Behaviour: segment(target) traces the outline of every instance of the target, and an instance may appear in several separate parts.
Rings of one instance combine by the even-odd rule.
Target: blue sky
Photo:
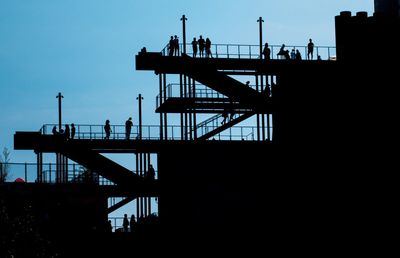
[[[154,113],[158,84],[157,77],[151,72],[135,71],[134,55],[144,46],[150,51],[160,51],[166,44],[170,36],[176,34],[182,38],[180,17],[184,14],[188,17],[187,26],[187,39],[201,34],[212,39],[213,43],[258,44],[258,25],[256,21],[261,15],[264,20],[264,40],[272,44],[288,44],[305,45],[310,37],[318,45],[335,46],[334,16],[345,10],[354,12],[367,11],[371,16],[373,11],[373,0],[281,0],[277,1],[255,0],[205,0],[199,1],[177,0],[160,1],[152,0],[141,1],[135,0],[0,0],[0,150],[4,147],[11,149],[11,157],[14,162],[34,161],[35,157],[31,151],[13,151],[13,135],[15,131],[37,131],[44,123],[57,123],[57,92],[63,92],[63,122],[81,124],[103,124],[106,119],[110,119],[112,124],[123,124],[129,115],[137,122],[137,96],[140,92],[144,98],[144,124],[158,124],[158,116]]]

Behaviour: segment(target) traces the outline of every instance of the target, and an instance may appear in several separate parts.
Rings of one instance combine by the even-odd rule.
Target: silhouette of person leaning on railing
[[[131,129],[133,125],[132,119],[130,116],[127,121],[125,123],[125,139],[128,140],[130,139]]]
[[[286,58],[285,54],[286,56],[285,44],[282,44],[282,45],[278,53],[277,54],[278,59],[286,59]]]

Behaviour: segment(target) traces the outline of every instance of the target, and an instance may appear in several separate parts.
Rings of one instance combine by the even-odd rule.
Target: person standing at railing
[[[173,56],[174,52],[174,40],[173,36],[171,36],[169,41],[168,50],[168,54],[169,56]]]
[[[285,49],[285,44],[282,44],[282,45],[278,53],[277,52],[278,59],[284,59],[285,57],[286,50]]]
[[[74,139],[76,130],[74,123],[71,123],[71,139]]]
[[[211,57],[211,58],[213,57],[211,51],[211,40],[208,38],[206,38],[205,45],[206,52],[206,56],[207,58]]]
[[[199,55],[200,59],[202,57],[204,57],[204,55],[205,41],[202,37],[202,35],[200,35],[199,38],[198,42],[199,50]]]
[[[310,60],[310,56],[311,56],[311,60],[313,59],[314,43],[313,43],[311,38],[310,37],[309,42],[307,46],[308,53],[307,54],[307,59]]]
[[[59,134],[57,130],[57,126],[54,126],[52,130],[53,135],[58,135]]]
[[[194,37],[192,42],[191,45],[192,43],[193,54],[193,58],[196,58],[197,53],[198,49],[197,44],[198,46],[198,43],[196,39],[196,37]]]
[[[174,54],[175,56],[179,56],[180,52],[179,54],[179,39],[177,35],[175,35],[174,38]]]
[[[300,52],[297,48],[296,53],[296,60],[302,60],[302,57]]]
[[[271,51],[269,47],[268,43],[265,43],[264,48],[262,53],[264,57],[264,60],[270,60],[270,55]]]
[[[130,223],[129,222],[127,215],[128,214],[124,214],[123,223],[123,230],[124,232],[128,232],[128,228]]]
[[[155,171],[152,165],[153,164],[149,164],[149,166],[146,176],[145,174],[145,179],[150,182],[154,181],[155,179]]]
[[[108,220],[107,225],[107,232],[112,233],[113,228],[111,220]]]
[[[130,230],[131,233],[136,231],[136,228],[137,222],[134,214],[132,214],[130,218],[129,224]]]
[[[70,137],[70,128],[68,124],[65,125],[65,129],[64,134],[66,140],[67,138],[67,141]]]
[[[125,123],[125,139],[128,140],[130,139],[131,129],[133,125],[132,119],[130,116],[129,118]]]
[[[108,139],[110,138],[111,130],[110,121],[108,120],[107,119],[104,126],[104,130],[106,135],[104,139]]]
[[[296,52],[294,47],[291,51],[290,56],[291,59],[294,60],[296,59]]]

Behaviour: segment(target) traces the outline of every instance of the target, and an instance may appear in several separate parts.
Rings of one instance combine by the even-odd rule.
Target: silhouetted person
[[[68,124],[67,125],[66,123],[65,128],[64,134],[66,139],[69,139],[70,137],[70,128]]]
[[[135,216],[133,213],[130,218],[129,225],[130,228],[130,232],[135,232],[137,223],[136,220]]]
[[[124,232],[128,232],[128,228],[130,223],[129,222],[127,215],[128,214],[124,214],[123,223],[123,230]]]
[[[204,57],[205,41],[202,37],[201,34],[198,41],[199,51],[199,55],[200,57]]]
[[[168,54],[169,56],[173,56],[174,52],[174,40],[173,36],[171,36],[169,41],[168,50]]]
[[[296,60],[302,60],[302,58],[301,54],[297,48],[296,53]]]
[[[52,130],[52,134],[54,135],[58,135],[59,134],[57,130],[57,128],[55,125]]]
[[[113,229],[112,223],[111,220],[108,220],[107,225],[107,229],[106,227],[107,232],[110,232],[111,233]]]
[[[307,46],[308,53],[307,54],[307,59],[310,60],[310,56],[311,56],[311,60],[313,59],[314,43],[313,44],[312,39],[309,39],[309,42]]]
[[[322,60],[320,55],[318,55],[317,58],[317,60]]]
[[[74,139],[76,130],[74,123],[72,123],[71,126],[71,139]]]
[[[107,119],[104,126],[104,130],[106,135],[104,139],[109,139],[110,137],[111,130],[110,121],[108,120]]]
[[[284,53],[284,57],[286,60],[290,60],[289,50],[285,50]]]
[[[296,52],[294,48],[291,50],[290,57],[290,59],[295,60],[296,58]]]
[[[175,35],[174,38],[174,54],[175,56],[179,56],[179,39],[177,35]]]
[[[266,83],[266,85],[264,89],[264,92],[266,96],[270,97],[271,90],[270,89],[270,84],[268,83]]]
[[[131,132],[131,129],[133,125],[132,119],[130,116],[129,118],[125,123],[125,139],[129,140]]]
[[[206,38],[205,44],[206,56],[207,58],[210,57],[212,58],[211,47],[211,42],[209,38]]]
[[[282,44],[282,45],[278,53],[277,52],[278,60],[280,58],[281,59],[285,56],[285,52],[286,52],[284,48],[285,48],[285,44]]]
[[[147,177],[150,181],[155,180],[155,171],[152,165],[153,164],[150,164],[148,169],[147,176]]]
[[[224,109],[222,114],[223,120],[221,123],[221,125],[225,124],[227,119],[228,119],[228,111],[225,109]]]
[[[262,52],[263,56],[264,56],[264,60],[270,60],[270,55],[271,51],[268,45],[268,43],[265,43],[264,48]]]
[[[194,36],[192,43],[191,42],[193,51],[193,57],[195,58],[197,54],[198,48],[198,43],[195,37]]]

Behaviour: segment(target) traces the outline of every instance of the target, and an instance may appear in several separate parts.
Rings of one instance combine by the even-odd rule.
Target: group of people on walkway
[[[295,60],[302,60],[302,58],[301,54],[299,50],[294,48],[289,52],[290,51],[285,49],[285,44],[282,44],[281,48],[277,54],[278,59]],[[307,60],[313,60],[314,56],[314,44],[311,38],[309,41],[307,45]],[[269,47],[268,43],[265,43],[264,47],[262,51],[263,59],[266,60],[270,60],[271,58],[271,50]],[[318,54],[317,60],[321,60],[321,58]]]
[[[196,37],[194,37],[191,43],[192,47],[192,57],[196,58],[198,52],[200,58],[204,57],[208,58],[211,57],[212,59],[211,44],[211,40],[208,38],[204,39],[200,34],[198,41]],[[168,55],[171,56],[179,56],[180,52],[179,39],[177,35],[173,35],[175,36],[171,36],[169,41],[168,48]]]
[[[53,126],[52,130],[52,134],[55,135],[62,136],[66,139],[68,140],[70,139],[74,139],[76,134],[76,128],[74,123],[71,123],[71,125],[67,124],[65,125],[65,129],[61,128],[58,131],[56,125]],[[125,139],[128,140],[130,139],[132,128],[133,126],[132,117],[130,117],[126,120],[125,125]],[[112,131],[112,126],[111,128],[110,120],[107,119],[103,127],[105,135],[104,139],[110,139],[110,138]]]
[[[130,139],[131,131],[133,126],[132,117],[130,117],[126,120],[125,125],[125,139],[128,140]],[[109,139],[112,131],[110,123],[110,120],[107,119],[105,122],[104,129],[105,135],[104,139]]]
[[[198,40],[195,36],[191,42],[192,48],[192,57],[196,59],[198,52],[200,58],[205,57],[207,58],[212,57],[211,46],[211,41],[209,38],[203,39],[202,35],[200,35]],[[295,60],[302,60],[301,54],[299,50],[294,48],[289,53],[289,50],[285,50],[285,44],[282,44],[281,48],[277,54],[278,59]],[[177,35],[171,37],[168,46],[168,56],[179,56],[180,52],[179,39]],[[313,60],[314,56],[314,44],[311,38],[310,38],[306,48],[307,50],[307,60]],[[266,42],[262,51],[262,55],[264,60],[271,60],[271,49]],[[318,54],[317,60],[321,60],[321,58]]]
[[[53,126],[52,130],[52,134],[55,135],[60,135],[64,137],[68,140],[69,139],[74,139],[75,137],[76,129],[74,123],[71,123],[71,127],[67,124],[65,125],[65,129],[60,128],[59,132],[57,129],[57,125]]]
[[[200,35],[198,41],[195,36],[191,42],[192,46],[193,54],[192,53],[193,58],[196,58],[197,57],[197,53],[199,52],[199,56],[200,58],[204,57],[208,58],[211,57],[212,59],[211,44],[211,40],[207,37],[205,41],[202,36],[203,35]]]

